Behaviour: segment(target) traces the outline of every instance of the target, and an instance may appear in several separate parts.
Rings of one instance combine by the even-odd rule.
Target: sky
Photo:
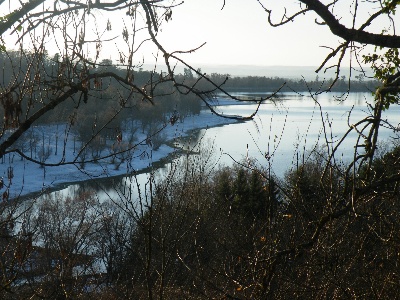
[[[162,30],[157,36],[168,52],[188,50],[196,48],[206,42],[202,48],[193,53],[180,55],[195,66],[213,65],[270,66],[319,66],[330,52],[339,45],[340,39],[332,34],[327,26],[322,26],[315,23],[317,15],[313,13],[297,17],[294,21],[279,27],[270,26],[267,20],[268,16],[258,0],[185,0],[183,4],[173,9],[172,21],[163,24]],[[273,9],[274,22],[280,20],[286,7],[288,13],[297,12],[299,8],[298,1],[290,0],[259,0],[263,5]],[[350,10],[350,4],[355,2],[351,0],[341,0],[335,8],[335,12],[343,24],[351,27],[352,17]],[[359,5],[356,24],[367,18],[374,10],[370,7],[365,7],[365,1],[361,1]],[[380,32],[384,23],[378,20],[379,27],[368,29]],[[343,66],[349,66],[349,58],[343,61]]]
[[[319,66],[330,51],[327,47],[334,48],[338,46],[340,39],[332,34],[326,26],[320,26],[315,23],[316,15],[312,13],[296,18],[295,21],[279,27],[271,27],[266,20],[268,16],[258,1],[269,8],[273,8],[275,22],[280,19],[286,7],[289,14],[298,9],[298,1],[289,0],[185,0],[183,4],[173,8],[172,20],[163,24],[157,36],[161,43],[168,52],[179,51],[186,51],[196,48],[205,43],[203,47],[190,54],[179,55],[196,68],[213,65],[253,66],[257,67],[272,66]],[[106,20],[110,20],[113,30],[102,37],[109,38],[121,35],[123,26],[129,26],[125,11],[115,14],[107,13],[93,10],[92,26],[100,24],[105,27]],[[100,56],[118,62],[119,58],[119,52],[128,49],[120,39],[111,41],[103,46]],[[135,55],[136,62],[142,61],[146,64],[154,64],[157,53],[147,42]],[[352,0],[341,0],[335,8],[335,12],[340,21],[351,27],[349,6]],[[360,2],[361,9],[358,13],[361,21],[372,12],[371,8],[364,10],[361,4],[365,2]],[[55,36],[47,46],[50,53],[57,49],[54,45]],[[87,56],[95,56],[93,48],[87,52]],[[7,1],[1,5],[0,9],[7,6],[12,2]],[[348,59],[343,62],[346,67],[350,64]],[[49,0],[46,4],[51,6],[54,2]]]
[[[164,26],[163,33],[160,34],[160,38],[167,43],[170,49],[176,48],[188,50],[196,47],[206,42],[205,46],[187,59],[196,63],[247,65],[271,65],[304,66],[316,65],[321,62],[327,51],[317,46],[324,44],[332,43],[333,39],[326,35],[326,30],[310,23],[308,19],[303,18],[302,22],[295,22],[282,27],[272,28],[267,22],[267,15],[256,0],[226,0],[224,5],[224,0],[186,0],[184,4],[173,11],[173,20]],[[185,37],[181,39],[174,37],[173,42],[169,40],[172,35]],[[310,25],[314,25],[313,35],[310,34]]]

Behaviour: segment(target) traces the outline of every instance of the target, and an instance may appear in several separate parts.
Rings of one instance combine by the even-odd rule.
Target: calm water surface
[[[345,101],[338,101],[337,97],[341,94],[322,94],[313,99],[309,97],[304,97],[294,94],[284,94],[281,99],[274,104],[268,103],[261,105],[258,115],[253,121],[209,129],[201,132],[208,138],[216,142],[217,148],[231,156],[223,155],[222,161],[229,164],[232,156],[235,160],[241,160],[247,156],[255,158],[261,165],[270,166],[276,176],[282,177],[287,170],[295,166],[298,160],[302,160],[305,153],[317,146],[329,145],[330,149],[336,146],[343,135],[349,128],[348,124],[352,124],[372,114],[366,103],[373,103],[373,97],[368,93],[354,93],[349,95]],[[358,135],[354,132],[348,136],[338,149],[335,157],[345,162],[351,160],[354,154],[354,145]],[[255,105],[226,105],[218,108],[226,114],[250,114],[254,109]],[[400,121],[398,107],[394,107],[382,117],[397,127]],[[381,142],[389,142],[398,137],[398,133],[390,129],[381,128],[380,136]]]
[[[373,102],[372,96],[368,93],[354,93],[349,95],[345,101],[339,101],[335,98],[340,94],[322,94],[314,99],[296,94],[282,94],[275,103],[268,102],[261,105],[257,116],[253,121],[238,123],[202,130],[194,136],[189,147],[201,143],[206,144],[205,148],[210,148],[213,144],[214,160],[215,164],[231,165],[235,161],[240,161],[250,157],[256,160],[260,165],[271,168],[271,172],[279,177],[283,177],[286,171],[295,167],[297,163],[307,159],[307,153],[317,146],[324,147],[328,144],[330,148],[337,145],[338,141],[349,128],[349,124],[353,124],[371,114],[367,104]],[[137,183],[143,191],[150,174],[142,174],[135,177],[119,177],[111,179],[104,179],[71,185],[60,192],[65,195],[71,195],[79,191],[90,189],[96,190],[99,198],[122,198],[131,199],[137,197]],[[340,146],[335,156],[338,161],[349,162],[354,154],[354,146],[357,136],[352,132]],[[235,115],[249,115],[255,110],[256,104],[229,105],[229,101],[220,101],[225,104],[216,107],[221,113]],[[394,107],[382,117],[397,127],[400,121],[399,107]],[[398,131],[383,128],[380,133],[380,139],[382,143],[389,143],[398,137]],[[157,176],[161,177],[167,176],[171,163],[166,163],[161,169]]]

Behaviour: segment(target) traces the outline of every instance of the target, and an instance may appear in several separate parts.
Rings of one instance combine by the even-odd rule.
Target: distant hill
[[[202,72],[209,74],[214,73],[225,74],[229,74],[236,77],[247,76],[257,76],[276,77],[292,79],[299,79],[303,77],[307,80],[315,80],[317,75],[321,81],[324,78],[328,79],[335,77],[335,70],[332,68],[325,73],[321,71],[315,74],[316,66],[265,66],[243,65],[220,65],[194,64],[193,67],[197,68],[201,68]],[[342,67],[340,76],[345,76],[348,78],[350,69],[347,67]],[[175,68],[177,73],[183,73],[184,67],[178,67]],[[150,69],[154,67],[154,65],[144,65],[143,69]],[[352,77],[359,75],[358,72],[353,71]],[[367,76],[372,76],[372,72],[368,69]],[[165,71],[163,67],[160,68]]]

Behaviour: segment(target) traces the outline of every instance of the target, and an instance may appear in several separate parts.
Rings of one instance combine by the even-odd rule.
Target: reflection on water
[[[338,146],[335,156],[337,164],[351,162],[356,150],[358,154],[362,153],[363,148],[354,148],[358,134],[354,131],[349,134],[343,142],[341,139],[350,126],[358,121],[371,115],[371,111],[366,104],[375,101],[369,93],[355,93],[347,95],[346,99],[340,98],[341,94],[320,94],[313,99],[296,94],[285,94],[273,104],[269,103],[262,104],[256,118],[250,122],[209,129],[207,131],[208,136],[215,139],[220,148],[229,155],[223,156],[223,162],[230,164],[232,159],[241,160],[248,156],[255,158],[262,166],[271,167],[272,173],[279,177],[283,177],[286,171],[307,160],[307,151],[316,147],[324,147],[327,152]],[[254,106],[225,105],[219,109],[228,114],[249,113]],[[389,128],[382,128],[380,132],[381,143],[389,142],[399,137],[398,133]],[[399,107],[394,107],[389,111],[382,118],[392,124],[398,124]]]
[[[254,158],[260,165],[271,168],[272,174],[279,177],[283,177],[286,171],[307,160],[307,152],[316,147],[322,147],[328,152],[338,145],[342,137],[352,124],[372,114],[366,104],[374,102],[372,96],[368,93],[359,93],[349,94],[344,98],[339,94],[321,94],[313,98],[294,93],[279,94],[274,102],[269,101],[262,104],[257,115],[254,120],[242,123],[236,123],[194,132],[189,137],[177,141],[176,145],[185,150],[189,149],[192,154],[198,152],[197,146],[206,142],[213,144],[215,160],[220,164],[231,165],[234,160],[239,161],[249,157]],[[97,179],[71,185],[59,192],[65,195],[78,195],[81,191],[95,191],[99,199],[121,199],[125,202],[134,202],[140,197],[146,198],[150,180],[158,180],[167,176],[170,171],[171,159],[153,167],[160,171],[134,175]],[[358,137],[356,133],[352,131],[336,150],[335,158],[337,163],[346,163],[352,159],[356,151],[363,151],[354,148],[355,142]],[[225,114],[240,115],[249,115],[255,110],[255,104],[234,105],[226,99],[221,99],[218,109]],[[381,143],[389,142],[398,137],[398,133],[390,128],[382,128],[380,136]],[[386,112],[383,119],[392,124],[398,124],[399,107],[393,107],[390,111]],[[181,157],[174,157],[172,163],[182,159]],[[243,98],[250,93],[243,93]]]

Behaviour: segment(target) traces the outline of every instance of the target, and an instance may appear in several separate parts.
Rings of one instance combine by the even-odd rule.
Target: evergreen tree
[[[233,192],[232,189],[232,182],[231,173],[229,169],[224,169],[219,173],[218,173],[215,179],[215,185],[216,183],[215,189],[217,201],[220,202],[231,201]]]
[[[277,212],[279,201],[279,191],[275,182],[274,178],[270,178],[268,183],[267,190],[267,209],[266,207],[267,216],[269,220],[270,223],[272,219],[273,219]]]
[[[240,168],[237,172],[236,177],[236,179],[234,183],[234,207],[236,210],[245,214],[248,212],[249,190],[247,175],[244,169]]]
[[[267,191],[265,186],[260,175],[257,171],[252,171],[250,176],[249,189],[249,198],[247,204],[246,202],[246,207],[248,212],[255,216],[265,216],[266,212],[267,205]]]

